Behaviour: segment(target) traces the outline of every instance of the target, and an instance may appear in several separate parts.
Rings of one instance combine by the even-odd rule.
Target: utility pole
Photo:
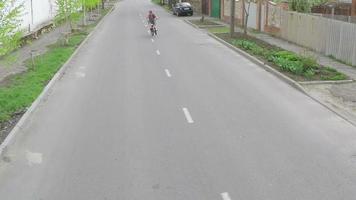
[[[230,37],[232,38],[234,34],[235,24],[235,0],[230,0],[231,3],[230,4],[231,9],[230,16],[231,17],[230,22]]]

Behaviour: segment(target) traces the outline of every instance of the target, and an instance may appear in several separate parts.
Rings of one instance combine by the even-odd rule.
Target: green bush
[[[261,47],[254,42],[246,40],[235,40],[234,39],[233,44],[242,48],[251,52],[252,54],[257,55],[264,55],[265,49]]]
[[[306,77],[308,79],[312,79],[313,75],[314,77],[316,73],[315,70],[310,69],[308,70],[305,72],[304,71],[304,75],[303,73],[304,77]]]
[[[14,113],[23,111],[30,106],[32,102],[36,99],[48,82],[62,65],[63,65],[81,42],[86,36],[85,34],[77,34],[70,37],[69,42],[67,46],[53,45],[50,47],[49,51],[39,57],[35,58],[35,66],[31,66],[31,62],[29,60],[27,63],[29,69],[25,72],[21,74],[17,74],[10,79],[9,85],[0,87],[0,123],[9,120]]]
[[[287,60],[292,61],[298,61],[299,59],[299,57],[294,53],[287,51],[279,51],[275,53],[274,56],[279,57],[281,57]]]
[[[328,66],[326,66],[325,69],[326,71],[333,72],[337,72],[337,70]]]
[[[278,48],[274,48],[267,45],[261,45],[252,40],[246,39],[234,39],[229,41],[234,45],[254,55],[263,57],[263,58],[277,66],[282,71],[289,72],[289,73],[303,77],[308,80],[320,79],[323,80],[343,80],[347,78],[345,75],[330,67],[323,67],[319,65],[316,58],[310,55],[305,54],[299,55],[293,52],[282,50]]]
[[[347,76],[339,72],[337,72],[336,75],[335,75],[331,77],[327,77],[327,80],[335,80],[333,81],[339,80],[343,80],[347,79]]]
[[[286,51],[279,51],[275,53],[272,56],[271,60],[276,64],[283,70],[291,72],[298,75],[304,75],[307,79],[316,74],[315,70],[319,68],[319,65],[314,57],[306,55],[298,55],[292,52]]]

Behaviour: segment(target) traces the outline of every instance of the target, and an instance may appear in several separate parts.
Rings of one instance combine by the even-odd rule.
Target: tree
[[[289,0],[290,8],[293,11],[301,12],[303,13],[307,13],[311,12],[311,8],[316,5],[319,5],[328,2],[328,0]]]
[[[23,8],[22,4],[16,6],[14,0],[0,0],[0,56],[2,56],[10,52],[15,49],[20,45],[20,41],[22,36],[22,32],[18,29],[19,25],[20,27],[21,21],[19,18]]]
[[[56,3],[58,7],[58,13],[56,17],[58,21],[63,20],[64,20],[69,24],[70,30],[71,32],[73,29],[73,23],[77,20],[79,19],[79,13],[78,13],[81,7],[83,2],[80,0],[56,0]]]
[[[86,16],[87,10],[89,10],[95,8],[100,2],[100,0],[81,0],[81,2],[83,13],[83,25],[86,25]],[[104,1],[105,0],[102,0],[102,4]]]
[[[236,5],[235,0],[230,0],[231,4],[230,2],[230,37],[232,38],[234,34],[235,24],[235,7]]]
[[[253,0],[246,0],[242,0],[242,4],[244,16],[243,21],[244,34],[247,35],[248,23],[248,21],[250,9],[251,1]],[[247,1],[247,7],[246,5],[246,1]]]
[[[291,10],[299,12],[307,13],[310,12],[311,6],[310,1],[308,0],[290,0],[290,6]]]

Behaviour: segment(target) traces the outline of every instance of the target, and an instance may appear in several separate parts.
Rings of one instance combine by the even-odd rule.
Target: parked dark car
[[[173,14],[178,16],[185,15],[193,15],[193,8],[190,3],[184,2],[180,3],[175,3],[177,4],[173,5],[172,10],[173,8]]]

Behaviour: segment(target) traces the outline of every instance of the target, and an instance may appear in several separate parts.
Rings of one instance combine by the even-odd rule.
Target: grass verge
[[[229,27],[225,27],[226,26],[222,27],[215,27],[207,28],[208,31],[214,34],[225,33],[229,33],[230,30]]]
[[[99,22],[112,8],[108,8],[103,11],[101,17],[99,18],[93,23],[79,29],[80,32],[74,33],[69,36],[68,44],[64,45],[61,45],[63,42],[61,37],[56,44],[49,46],[47,52],[35,58],[34,66],[31,60],[25,62],[28,70],[24,73],[11,76],[0,82],[0,143],[5,139],[8,134],[20,119],[27,109],[39,95],[54,75],[63,65],[69,58],[80,44],[95,27]]]
[[[31,61],[26,62],[28,69],[25,73],[19,74],[11,77],[4,85],[0,87],[0,123],[7,121],[16,113],[23,111],[31,105],[33,101],[37,98],[49,81],[59,69],[64,64],[87,35],[84,33],[77,33],[69,37],[69,44],[64,46],[56,45],[51,46],[49,51],[35,59],[35,63],[33,66]]]
[[[208,25],[212,26],[217,25],[221,25],[211,20],[205,19],[203,20],[205,21],[197,20],[190,20],[190,22],[198,26],[210,26]]]
[[[246,36],[240,33],[235,33],[233,38],[231,38],[229,33],[210,30],[212,32],[218,37],[238,48],[245,51],[261,60],[282,73],[293,79],[297,81],[309,81],[330,80],[334,81],[339,80],[346,80],[347,76],[328,66],[323,66],[319,64],[316,59],[310,55],[302,55],[291,52],[269,44],[251,36]]]

